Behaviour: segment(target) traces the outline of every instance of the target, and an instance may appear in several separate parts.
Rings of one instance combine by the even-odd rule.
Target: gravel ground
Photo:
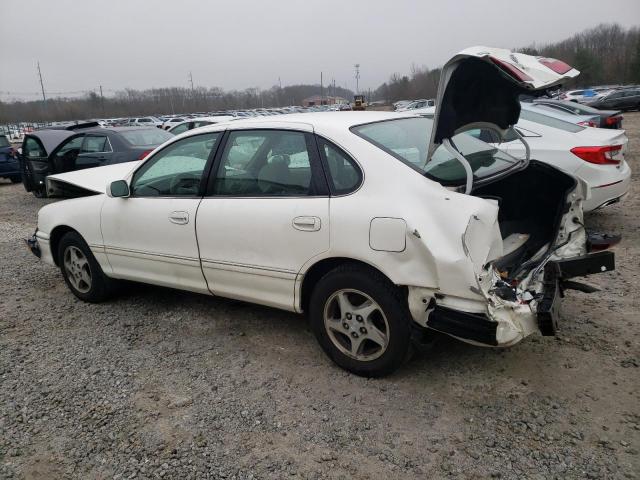
[[[118,299],[99,305],[84,304],[71,295],[57,270],[38,262],[20,243],[34,228],[37,209],[45,202],[25,193],[21,185],[0,184],[0,283],[3,287],[0,299],[0,478],[54,479],[153,478],[268,478],[501,478],[505,479],[640,478],[640,301],[637,294],[640,281],[640,176],[636,173],[628,202],[586,217],[590,228],[623,233],[624,241],[617,249],[617,270],[588,280],[603,289],[593,296],[571,291],[564,303],[562,331],[558,337],[533,337],[504,351],[478,348],[446,338],[416,357],[395,375],[376,381],[353,376],[332,365],[321,351],[303,317],[259,306],[134,284]],[[625,125],[631,138],[628,158],[635,172],[640,171],[640,114],[626,114]]]

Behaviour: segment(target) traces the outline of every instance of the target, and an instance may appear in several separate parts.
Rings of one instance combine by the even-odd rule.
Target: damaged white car
[[[533,333],[554,334],[560,299],[565,289],[593,290],[568,278],[614,269],[614,255],[606,249],[616,238],[587,236],[582,220],[583,186],[573,177],[534,159],[518,159],[462,132],[483,127],[501,136],[519,120],[519,93],[541,91],[579,73],[562,62],[476,46],[454,57],[443,69],[435,119],[381,112],[343,112],[265,117],[199,128],[172,139],[139,162],[49,176],[49,191],[66,190],[78,197],[45,206],[39,212],[37,230],[28,245],[47,263],[59,266],[70,290],[83,301],[98,302],[110,296],[119,278],[242,300],[308,314],[314,333],[326,353],[340,366],[359,375],[376,376],[390,373],[406,359],[412,338],[432,329],[481,346],[510,346]]]

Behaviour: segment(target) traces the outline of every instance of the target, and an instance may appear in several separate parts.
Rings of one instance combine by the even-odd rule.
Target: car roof
[[[230,125],[244,128],[254,125],[258,128],[262,128],[269,127],[270,123],[276,126],[288,123],[293,125],[297,124],[317,127],[340,128],[348,128],[362,124],[371,123],[379,121],[404,118],[415,118],[415,115],[404,112],[366,111],[326,111],[324,112],[296,113],[277,115],[279,116],[263,116],[225,122],[199,128],[197,132],[201,133],[207,129],[218,130],[220,126],[226,126]]]
[[[77,134],[77,131],[50,129],[44,129],[32,132],[26,135],[25,138],[30,137],[35,137],[41,142],[46,154],[48,155],[59,145],[66,139]],[[83,132],[87,130],[83,130]]]

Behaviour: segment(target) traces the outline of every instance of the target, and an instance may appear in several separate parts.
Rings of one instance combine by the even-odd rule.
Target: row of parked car
[[[409,112],[305,113],[227,121],[193,129],[177,136],[157,128],[121,127],[32,132],[25,140],[21,159],[50,169],[75,138],[76,161],[85,149],[103,150],[121,139],[140,148],[136,161],[120,163],[113,156],[106,166],[47,176],[47,192],[75,196],[74,200],[51,203],[40,209],[36,231],[28,243],[35,255],[60,270],[70,291],[83,301],[101,302],[113,295],[120,280],[136,281],[237,299],[308,314],[314,334],[329,357],[340,366],[359,375],[380,376],[396,370],[407,357],[411,343],[424,340],[436,331],[476,345],[510,347],[531,334],[555,335],[561,298],[568,290],[595,291],[574,278],[615,269],[614,255],[609,249],[620,237],[586,231],[582,212],[618,201],[627,192],[629,171],[623,156],[628,142],[619,122],[602,128],[585,125],[583,119],[548,105],[520,103],[520,93],[539,95],[580,74],[564,62],[486,47],[472,47],[456,55],[445,65],[435,107]],[[156,135],[168,136],[152,152],[146,153]]]
[[[609,86],[595,87],[577,90],[572,90],[558,94],[557,99],[586,104],[599,109],[616,109],[625,111],[636,110],[640,110],[640,85],[631,85],[629,86]]]

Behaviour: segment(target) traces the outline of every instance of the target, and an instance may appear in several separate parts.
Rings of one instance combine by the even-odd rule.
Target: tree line
[[[275,86],[266,90],[256,88],[228,91],[215,87],[211,88],[199,87],[190,89],[178,87],[141,90],[127,89],[118,92],[113,96],[103,98],[94,91],[80,98],[53,98],[46,101],[24,101],[0,102],[0,124],[22,121],[44,121],[123,117],[138,115],[203,112],[233,109],[245,109],[300,105],[303,99],[320,93],[321,87],[317,85],[307,85]],[[567,84],[566,88],[583,87],[599,84],[619,84],[640,83],[640,27],[624,28],[617,24],[602,24],[559,42],[540,45],[533,45],[514,49],[524,53],[551,57],[565,61],[581,71],[581,75]],[[436,95],[441,69],[437,68],[418,67],[414,65],[408,75],[394,74],[373,92],[370,99],[391,102],[402,99],[432,98]],[[349,99],[353,99],[353,92],[345,88],[326,86],[323,91],[324,95],[334,95]]]
[[[565,84],[565,88],[575,88],[599,85],[640,83],[640,27],[625,29],[617,24],[602,24],[586,30],[560,42],[516,48],[514,50],[529,54],[559,59],[577,68],[581,73],[578,77]],[[436,95],[440,74],[440,68],[414,67],[409,75],[395,74],[375,91],[375,95],[390,102],[403,99],[424,98],[432,98]]]

